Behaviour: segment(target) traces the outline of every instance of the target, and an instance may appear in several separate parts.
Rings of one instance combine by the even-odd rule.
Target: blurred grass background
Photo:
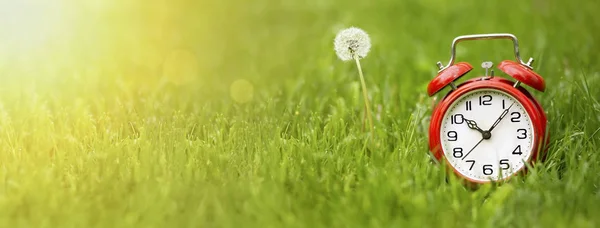
[[[379,227],[400,226],[489,227],[596,227],[600,222],[595,215],[600,211],[600,164],[597,153],[600,124],[598,44],[600,21],[595,15],[600,6],[597,1],[532,0],[528,1],[347,1],[325,0],[291,1],[260,0],[252,1],[84,1],[0,0],[0,199],[0,226],[7,227],[308,227]],[[491,185],[471,192],[452,179],[448,184],[441,168],[430,163],[427,153],[428,116],[435,100],[426,96],[426,86],[436,73],[435,61],[448,62],[451,40],[462,34],[509,32],[519,37],[522,58],[535,57],[534,69],[547,80],[547,92],[533,92],[548,113],[552,138],[549,158],[525,177],[498,188]],[[332,41],[339,29],[358,26],[371,34],[373,49],[362,62],[375,116],[377,148],[364,149],[361,96],[355,65],[336,59]],[[457,61],[467,61],[477,68],[469,76],[483,75],[478,63],[514,59],[510,41],[480,41],[460,44]]]

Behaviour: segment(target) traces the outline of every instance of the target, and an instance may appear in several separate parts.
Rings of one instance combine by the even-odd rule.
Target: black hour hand
[[[483,134],[484,131],[480,128],[478,126],[476,122],[472,120],[466,119],[464,119],[467,124],[467,126],[471,129],[477,130],[478,131]]]
[[[471,129],[472,129],[476,130],[482,134],[482,138],[485,139],[489,139],[491,138],[491,134],[490,131],[485,131],[478,127],[476,122],[472,120],[464,119],[467,124],[467,126]]]

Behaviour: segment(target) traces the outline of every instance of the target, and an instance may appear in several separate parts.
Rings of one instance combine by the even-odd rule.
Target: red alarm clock
[[[429,150],[438,162],[445,163],[459,177],[470,183],[479,184],[505,181],[512,176],[525,173],[527,165],[543,158],[547,144],[547,118],[541,106],[521,84],[524,84],[538,91],[545,91],[545,80],[532,70],[532,57],[526,64],[520,58],[517,38],[511,34],[476,34],[457,37],[452,41],[450,62],[445,66],[438,62],[439,71],[437,75],[428,85],[427,92],[431,97],[449,85],[451,89],[435,107],[432,114],[429,130]],[[495,76],[493,70],[488,75],[488,71],[492,66],[491,62],[482,63],[487,75],[471,79],[457,85],[453,83],[474,68],[467,62],[454,63],[456,46],[460,41],[481,39],[509,39],[513,41],[516,61],[504,60],[497,67],[515,81]]]

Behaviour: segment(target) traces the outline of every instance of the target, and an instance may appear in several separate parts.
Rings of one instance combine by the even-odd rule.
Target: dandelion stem
[[[365,104],[366,112],[368,119],[371,131],[371,138],[372,138],[374,134],[374,130],[372,118],[370,109],[370,105],[368,99],[367,91],[365,82],[360,63],[358,56],[359,55],[354,54],[353,57],[355,59],[358,69],[361,82],[362,88]]]

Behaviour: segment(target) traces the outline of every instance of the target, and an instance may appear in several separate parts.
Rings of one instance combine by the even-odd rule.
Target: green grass
[[[543,0],[525,1],[366,1],[316,0],[289,2],[258,0],[251,3],[228,2],[207,4],[172,3],[177,12],[170,16],[178,33],[156,48],[158,56],[145,55],[133,46],[118,52],[138,40],[126,38],[128,34],[145,41],[150,32],[131,30],[143,22],[128,22],[127,12],[138,12],[125,7],[120,17],[122,26],[98,28],[123,32],[98,45],[87,43],[85,34],[72,42],[85,49],[71,49],[41,64],[32,58],[18,64],[6,55],[0,68],[0,227],[440,227],[600,227],[600,78],[598,1]],[[462,34],[510,32],[519,38],[522,58],[535,57],[535,70],[546,79],[547,92],[532,92],[547,111],[551,138],[548,159],[534,167],[529,175],[500,186],[486,186],[470,191],[428,158],[428,124],[434,99],[426,96],[426,86],[436,73],[435,61],[448,62],[451,39]],[[333,51],[333,39],[338,29],[356,25],[369,33],[374,47],[362,63],[374,113],[376,147],[364,147],[368,130],[363,124],[363,102],[355,64],[338,60]],[[480,62],[513,59],[510,41],[461,42],[457,61],[467,61],[477,68],[460,81],[483,74]],[[197,55],[198,72],[182,84],[166,79],[179,77],[162,74],[164,51],[183,48]],[[236,103],[230,95],[230,84],[240,78],[253,83],[253,99],[247,103]],[[159,59],[142,65],[139,59]],[[98,14],[100,18],[111,18],[114,14]],[[115,50],[97,53],[116,44]],[[249,91],[233,91],[247,97]],[[197,13],[208,8],[213,14]],[[152,19],[154,10],[143,14]],[[143,51],[155,50],[150,44]]]

